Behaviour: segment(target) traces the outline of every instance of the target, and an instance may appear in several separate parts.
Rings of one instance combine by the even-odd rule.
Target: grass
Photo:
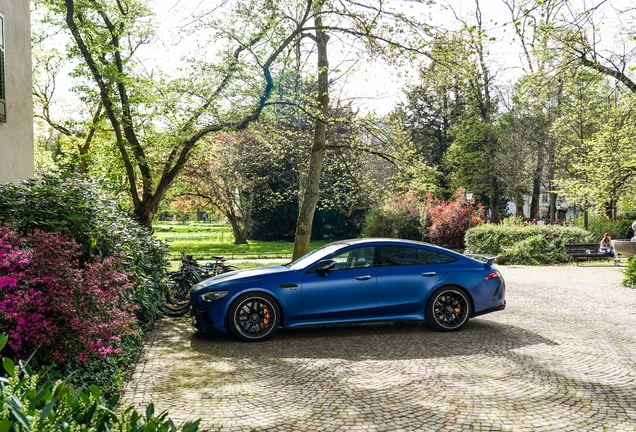
[[[233,236],[230,227],[224,224],[216,222],[205,223],[197,222],[163,222],[154,226],[154,235],[158,238],[167,242],[173,259],[177,259],[183,250],[198,259],[207,260],[213,255],[222,255],[229,259],[270,259],[278,258],[291,259],[293,251],[293,242],[277,241],[267,241],[249,240],[247,244],[235,245]],[[314,249],[328,243],[328,241],[311,241],[310,249]]]

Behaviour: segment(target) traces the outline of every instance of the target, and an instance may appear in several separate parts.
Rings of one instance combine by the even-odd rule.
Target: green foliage
[[[50,380],[60,379],[64,380],[71,386],[78,389],[88,388],[92,385],[98,386],[106,398],[118,393],[125,383],[125,379],[128,375],[131,366],[138,356],[142,345],[142,338],[140,334],[122,336],[118,346],[122,352],[116,355],[108,355],[101,358],[93,358],[85,363],[74,360],[69,361],[60,366],[49,371]]]
[[[563,263],[568,261],[564,246],[568,244],[577,244],[590,242],[591,233],[578,227],[570,227],[543,225],[510,226],[489,224],[484,224],[467,230],[465,239],[467,252],[506,256],[507,263],[514,264],[524,264],[533,265]]]
[[[134,288],[128,296],[128,300],[140,306],[137,315],[142,325],[146,325],[157,316],[157,308],[161,301],[161,290],[168,266],[167,248],[153,237],[149,231],[135,222],[121,209],[113,198],[95,184],[76,178],[63,179],[47,175],[17,184],[0,184],[0,219],[24,234],[30,233],[37,229],[49,232],[66,234],[80,244],[84,260],[89,261],[95,256],[101,259],[110,256],[120,256],[122,264],[121,271],[126,272]]]
[[[634,219],[621,219],[613,221],[603,217],[599,217],[595,218],[591,218],[588,224],[588,231],[592,232],[591,242],[600,242],[605,233],[609,233],[612,239],[628,239],[635,235],[631,229],[631,225]],[[575,221],[575,225],[581,227],[583,226],[583,219],[580,218]]]
[[[386,207],[374,209],[367,215],[364,228],[362,233],[364,237],[376,237],[397,238],[415,240],[422,240],[421,222],[419,214],[403,212],[398,209]]]
[[[175,432],[179,430],[186,432],[195,432],[199,430],[200,420],[185,423],[178,428],[166,413],[155,414],[152,402],[147,408],[144,415],[139,413],[132,407],[117,407],[119,396],[114,396],[106,401],[99,386],[91,385],[87,392],[76,390],[65,381],[54,382],[50,379],[44,380],[30,368],[28,362],[20,361],[17,366],[10,358],[3,358],[3,367],[6,372],[0,379],[0,432],[11,432],[35,431],[40,432],[103,431],[116,430],[122,432]],[[0,335],[0,351],[8,341],[8,335]]]
[[[625,276],[622,282],[625,286],[632,288],[636,288],[636,259],[633,258],[629,260],[627,267],[625,271]]]

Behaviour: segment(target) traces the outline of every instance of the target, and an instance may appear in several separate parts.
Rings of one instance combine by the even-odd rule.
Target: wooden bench
[[[615,260],[615,257],[613,253],[598,253],[599,244],[596,243],[592,244],[573,244],[565,245],[565,250],[567,255],[571,257],[576,263],[577,267],[581,261],[602,260],[608,260],[610,259]]]

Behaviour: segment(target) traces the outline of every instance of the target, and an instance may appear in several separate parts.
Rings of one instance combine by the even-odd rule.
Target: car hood
[[[282,265],[281,266],[265,267],[228,272],[205,280],[193,286],[191,290],[192,293],[197,293],[208,290],[211,288],[218,288],[231,289],[231,285],[235,283],[249,282],[253,282],[257,280],[261,280],[288,272],[293,272],[294,270]]]

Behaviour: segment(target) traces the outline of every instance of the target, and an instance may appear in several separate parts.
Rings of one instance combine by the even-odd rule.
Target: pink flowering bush
[[[464,188],[459,188],[456,192],[453,201],[446,202],[434,198],[432,194],[427,192],[424,205],[424,211],[426,215],[426,227],[429,241],[435,244],[454,249],[460,249],[464,248],[464,236],[469,227],[473,227],[483,223],[484,211],[483,205],[480,202],[477,206],[472,202],[468,202],[464,197]]]
[[[0,230],[0,330],[10,334],[9,347],[14,358],[27,358],[33,353],[40,364],[61,363],[72,359],[85,362],[92,358],[102,358],[107,355],[120,353],[118,347],[121,336],[135,334],[135,306],[121,300],[122,293],[131,288],[126,275],[116,270],[120,264],[118,258],[112,256],[89,263],[80,263],[81,252],[78,244],[61,235],[38,231],[22,236],[4,225]]]

